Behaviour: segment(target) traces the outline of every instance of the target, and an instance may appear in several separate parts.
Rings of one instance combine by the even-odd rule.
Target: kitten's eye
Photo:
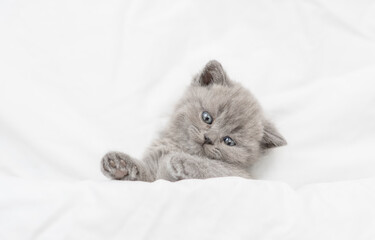
[[[210,124],[213,122],[213,118],[211,116],[208,112],[204,111],[202,114],[202,119],[205,123]]]
[[[232,139],[228,136],[227,136],[223,138],[224,143],[229,146],[233,146],[236,145],[236,144],[233,139]]]

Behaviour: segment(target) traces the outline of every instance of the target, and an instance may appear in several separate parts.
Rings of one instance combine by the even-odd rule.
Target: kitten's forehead
[[[240,86],[228,87],[218,86],[214,86],[211,88],[199,89],[201,90],[198,95],[200,103],[204,109],[208,111],[216,117],[227,118],[227,121],[232,120],[239,120],[242,118],[248,118],[253,115],[257,114],[259,110],[259,106],[257,102],[250,92]]]

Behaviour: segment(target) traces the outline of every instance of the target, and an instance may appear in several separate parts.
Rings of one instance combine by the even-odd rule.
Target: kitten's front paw
[[[193,178],[195,177],[191,175],[194,171],[194,165],[187,160],[182,154],[172,154],[167,164],[168,171],[172,181],[178,181],[180,180]]]
[[[101,169],[104,175],[110,178],[120,180],[138,180],[139,172],[138,168],[137,167],[134,163],[131,157],[124,153],[118,152],[108,152],[102,159],[101,165]]]

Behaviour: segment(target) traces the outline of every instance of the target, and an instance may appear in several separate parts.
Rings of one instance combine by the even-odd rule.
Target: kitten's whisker
[[[214,148],[213,150],[214,154],[218,157],[217,158],[221,159],[222,157],[221,151],[217,148]]]

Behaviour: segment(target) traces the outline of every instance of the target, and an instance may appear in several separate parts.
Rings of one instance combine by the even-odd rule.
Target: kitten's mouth
[[[192,125],[189,129],[189,135],[190,141],[191,141],[195,142],[197,147],[193,149],[190,149],[190,152],[199,155],[212,159],[218,159],[221,154],[218,151],[214,146],[211,140],[203,137],[205,136],[199,131],[197,127],[193,126]]]

